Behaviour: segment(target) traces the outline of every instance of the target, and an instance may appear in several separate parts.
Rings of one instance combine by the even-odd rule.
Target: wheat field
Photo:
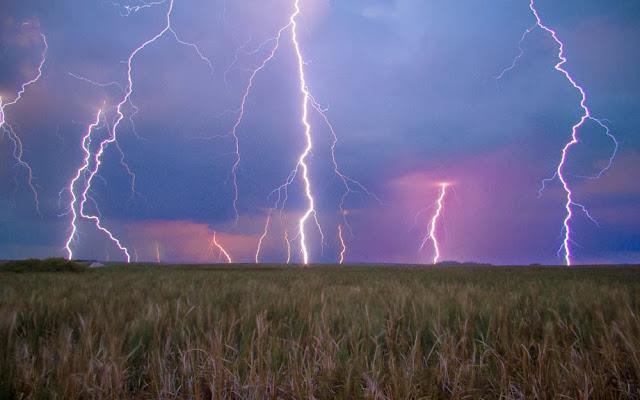
[[[640,399],[640,267],[559,268],[524,268],[458,267],[454,268],[336,267],[283,268],[275,266],[199,267],[154,267],[134,266],[62,272],[0,271],[0,398],[55,399],[423,399],[555,399],[559,398]]]

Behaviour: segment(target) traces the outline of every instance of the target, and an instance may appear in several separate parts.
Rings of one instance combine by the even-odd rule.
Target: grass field
[[[0,398],[77,399],[99,398],[124,399],[314,398],[319,399],[509,398],[520,399],[592,398],[597,399],[640,398],[640,267],[597,268],[464,268],[322,267],[300,268],[257,267],[155,267],[133,266],[69,272],[0,272]]]

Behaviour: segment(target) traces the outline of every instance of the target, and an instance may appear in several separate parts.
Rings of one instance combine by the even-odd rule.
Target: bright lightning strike
[[[36,76],[30,80],[22,84],[15,98],[11,102],[4,103],[2,97],[0,97],[0,128],[7,136],[13,145],[13,150],[12,155],[17,165],[25,169],[27,173],[27,183],[32,193],[37,213],[41,214],[40,209],[39,194],[34,183],[34,176],[33,171],[29,163],[24,160],[24,150],[22,141],[20,137],[6,119],[6,112],[7,108],[19,103],[28,87],[38,82],[42,76],[48,50],[48,44],[46,36],[40,32],[44,47],[39,65],[38,66]]]
[[[339,264],[343,264],[345,259],[345,255],[347,250],[345,241],[343,237],[343,232],[342,225],[338,225],[338,239],[340,244],[339,263]]]
[[[305,212],[299,221],[300,246],[303,258],[303,262],[306,266],[309,262],[309,252],[306,241],[306,224],[309,218],[313,216],[319,229],[320,229],[315,208],[315,200],[313,196],[312,188],[307,160],[313,148],[313,143],[310,123],[308,119],[310,98],[311,98],[305,77],[304,60],[298,40],[298,26],[297,19],[301,13],[300,6],[300,0],[295,0],[295,11],[290,17],[292,39],[298,63],[298,70],[300,85],[300,89],[302,96],[302,114],[301,121],[304,127],[304,133],[306,141],[306,146],[299,157],[298,166],[302,168],[302,179],[304,183],[304,189],[308,204]]]
[[[255,260],[256,264],[258,264],[263,243],[268,234],[269,230],[269,227],[271,223],[271,220],[273,209],[269,209],[268,216],[266,220],[263,232],[259,239],[255,256]]]
[[[284,207],[287,199],[288,188],[293,182],[296,177],[300,176],[302,182],[307,206],[298,222],[298,236],[300,243],[300,250],[304,265],[309,263],[309,253],[306,230],[309,219],[313,218],[324,245],[324,236],[315,207],[316,201],[313,194],[312,183],[308,161],[313,149],[313,140],[311,124],[309,120],[310,108],[315,109],[323,119],[328,127],[333,139],[331,145],[332,161],[335,173],[341,181],[345,189],[340,202],[340,212],[348,226],[344,204],[346,197],[351,193],[360,191],[373,197],[381,203],[381,201],[359,182],[349,177],[340,170],[335,154],[338,138],[332,125],[327,117],[326,112],[311,95],[305,76],[305,63],[298,37],[298,19],[301,13],[300,0],[295,0],[292,14],[288,17],[288,23],[280,28],[275,36],[259,45],[251,54],[254,54],[269,44],[273,44],[266,56],[250,73],[249,78],[242,95],[237,115],[228,135],[233,138],[235,147],[235,158],[231,172],[233,188],[233,207],[236,224],[239,217],[238,203],[239,193],[237,172],[241,161],[238,130],[245,116],[247,100],[251,93],[256,77],[275,56],[280,46],[283,35],[287,29],[291,29],[291,43],[296,57],[301,103],[300,107],[301,111],[300,123],[303,127],[305,145],[298,157],[296,165],[287,178],[284,184],[273,191],[270,196],[277,192],[278,197],[275,208]],[[270,209],[263,233],[260,237],[255,259],[258,262],[263,241],[268,234],[273,209]],[[291,258],[291,242],[285,229],[285,240],[287,247],[287,263]],[[234,61],[227,71],[237,62],[237,53]]]
[[[103,111],[101,108],[97,114],[94,122],[90,124],[85,134],[82,139],[81,146],[84,154],[82,164],[77,170],[75,175],[70,182],[67,190],[71,197],[71,201],[68,208],[71,216],[69,235],[65,244],[65,251],[69,260],[73,259],[74,255],[73,251],[71,247],[72,243],[77,237],[78,231],[77,222],[79,214],[77,210],[78,208],[78,198],[76,195],[76,186],[90,167],[91,153],[90,149],[91,137],[92,131],[99,126],[102,116]]]
[[[210,246],[211,246],[211,248],[212,252],[214,248],[217,248],[219,252],[220,257],[224,256],[229,264],[233,262],[231,257],[227,250],[218,242],[216,236],[216,232],[214,231]]]
[[[438,221],[444,211],[444,202],[447,190],[448,184],[446,183],[440,183],[440,194],[438,199],[436,203],[436,210],[430,221],[428,234],[424,238],[419,249],[422,250],[428,241],[432,242],[434,250],[433,264],[437,264],[440,258],[440,252],[439,243],[436,230],[437,228]]]
[[[286,264],[289,264],[291,261],[291,243],[289,239],[288,232],[289,231],[285,230],[284,235],[284,239],[286,244],[287,254],[286,260]]]
[[[130,254],[128,250],[114,234],[108,229],[104,227],[99,214],[97,215],[87,214],[85,211],[85,206],[88,199],[88,194],[91,189],[92,183],[97,174],[102,162],[101,159],[107,145],[113,142],[108,139],[106,139],[101,142],[98,150],[93,157],[93,163],[94,167],[89,171],[85,187],[81,195],[80,208],[80,215],[84,218],[93,221],[97,229],[104,233],[111,242],[125,255],[128,264],[131,260]]]
[[[213,64],[202,52],[196,44],[190,43],[182,40],[172,26],[172,16],[174,4],[174,0],[170,0],[165,18],[165,25],[162,30],[150,39],[146,41],[131,52],[126,62],[127,68],[127,84],[122,98],[116,107],[116,117],[113,125],[110,130],[108,137],[101,141],[94,156],[94,168],[89,172],[84,191],[81,198],[80,207],[80,215],[95,222],[97,228],[101,231],[121,250],[125,257],[127,262],[131,262],[131,257],[129,251],[113,233],[104,226],[99,215],[91,215],[84,213],[84,208],[87,198],[87,194],[91,189],[92,183],[102,164],[102,158],[107,148],[111,145],[115,145],[121,155],[121,163],[131,178],[132,192],[135,193],[135,175],[125,162],[124,158],[124,154],[118,143],[117,138],[118,128],[125,117],[123,107],[127,104],[132,104],[131,98],[134,90],[134,81],[132,73],[134,60],[146,47],[154,43],[168,33],[173,36],[176,42],[193,50],[204,63],[213,71]],[[164,1],[147,3],[139,8],[128,11],[136,12],[143,8],[147,8],[157,5],[164,4]],[[69,250],[67,254],[71,254]]]
[[[304,132],[305,144],[303,151],[299,154],[297,163],[295,167],[288,177],[284,184],[272,192],[272,194],[277,192],[279,200],[282,191],[285,191],[285,203],[287,190],[294,178],[300,174],[303,185],[305,197],[307,201],[307,207],[298,222],[298,235],[300,243],[300,249],[304,265],[309,265],[309,252],[306,239],[306,224],[312,216],[316,226],[322,238],[322,242],[324,245],[324,235],[317,214],[315,207],[315,199],[313,195],[310,174],[310,170],[307,160],[311,153],[313,148],[312,128],[309,119],[309,109],[314,103],[313,98],[309,91],[305,76],[305,62],[298,39],[298,18],[301,12],[299,0],[295,0],[293,13],[289,16],[289,23],[279,31],[279,38],[284,29],[291,28],[291,42],[296,56],[299,85],[299,89],[301,96],[301,103],[300,107],[302,112],[300,120]],[[287,237],[288,252],[290,244]]]
[[[566,213],[563,222],[563,241],[558,253],[564,253],[565,264],[569,267],[572,263],[572,253],[571,249],[572,239],[571,223],[575,209],[583,211],[590,220],[594,220],[583,205],[575,202],[573,193],[565,175],[565,169],[570,149],[579,143],[579,132],[589,120],[594,122],[604,130],[606,135],[615,146],[607,165],[603,168],[592,178],[597,179],[612,167],[619,145],[617,140],[603,120],[594,117],[587,103],[587,92],[573,77],[565,67],[568,60],[565,55],[565,44],[560,39],[556,31],[544,24],[536,7],[535,0],[530,0],[529,7],[536,21],[535,25],[524,32],[519,43],[520,52],[509,67],[504,70],[496,79],[502,78],[508,72],[513,70],[524,53],[522,49],[522,43],[533,30],[539,28],[550,35],[558,47],[558,62],[554,67],[556,71],[560,72],[580,95],[580,107],[582,111],[581,117],[573,126],[570,140],[564,146],[561,153],[561,157],[553,177],[543,180],[541,192],[545,189],[546,184],[558,178],[566,195],[565,206]]]

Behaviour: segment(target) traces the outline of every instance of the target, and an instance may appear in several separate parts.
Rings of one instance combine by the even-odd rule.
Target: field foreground
[[[601,268],[390,268],[164,267],[133,266],[76,272],[0,272],[0,398],[91,398],[130,399],[315,398],[320,399],[507,398],[640,398],[640,267]]]

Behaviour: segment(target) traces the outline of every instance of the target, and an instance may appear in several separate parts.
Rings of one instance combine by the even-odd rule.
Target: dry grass
[[[154,268],[132,267],[75,273],[0,273],[0,398],[77,399],[97,398],[128,399],[314,398],[318,399],[511,398],[640,398],[640,322],[639,318],[640,268],[594,269],[506,269],[484,268],[425,269],[363,268],[255,269]]]

